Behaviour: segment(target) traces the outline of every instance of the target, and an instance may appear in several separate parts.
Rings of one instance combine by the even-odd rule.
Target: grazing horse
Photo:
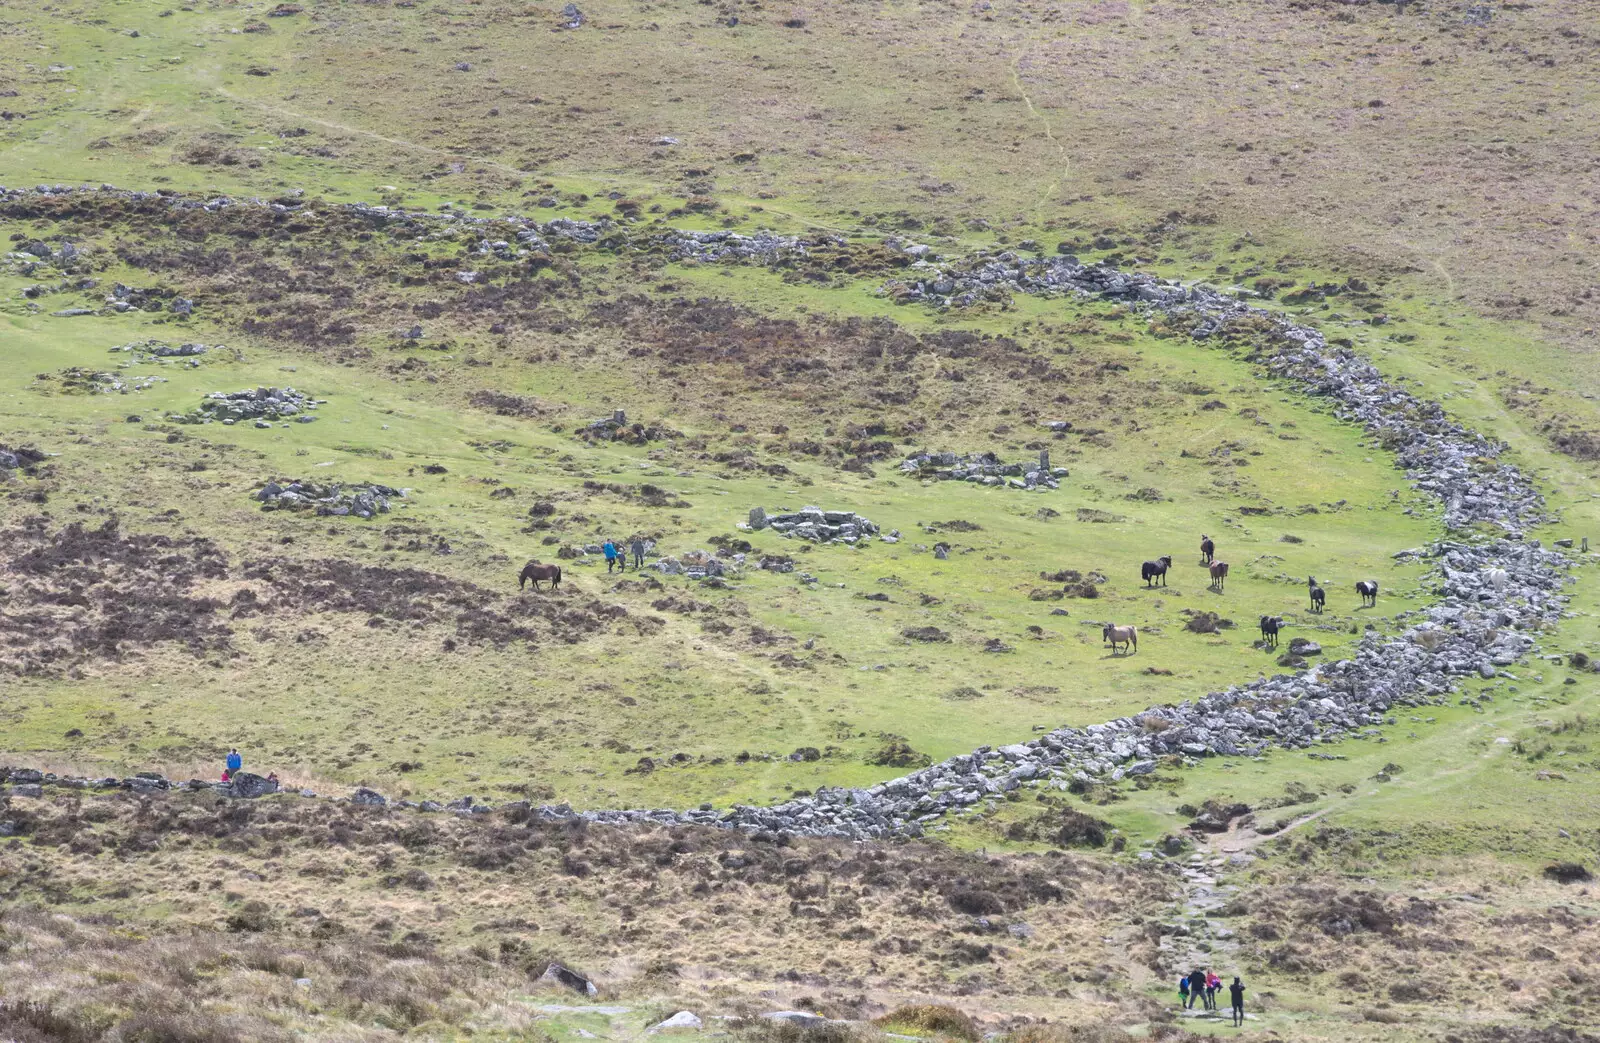
[[[1311,611],[1321,613],[1325,605],[1325,592],[1314,577],[1308,577],[1308,589],[1311,605]]]
[[[1204,564],[1211,565],[1214,560],[1215,545],[1213,540],[1207,535],[1203,534],[1201,538],[1200,549]]]
[[[1361,596],[1363,607],[1375,607],[1379,587],[1375,581],[1363,580],[1355,584],[1356,592]]]
[[[1172,557],[1167,554],[1154,561],[1146,561],[1142,564],[1141,577],[1145,582],[1147,587],[1154,585],[1153,580],[1160,579],[1161,585],[1166,586],[1166,574],[1172,563]]]
[[[1129,647],[1133,652],[1137,652],[1137,631],[1135,626],[1116,626],[1108,624],[1103,627],[1103,639],[1111,644],[1112,654],[1118,654],[1118,644]]]
[[[1229,570],[1228,563],[1221,561],[1213,561],[1209,567],[1212,588],[1220,592],[1225,589],[1225,583]]]
[[[528,562],[524,567],[519,577],[519,590],[523,589],[530,580],[533,584],[534,590],[538,590],[540,581],[550,581],[552,591],[559,588],[562,572],[561,568],[557,565],[545,565],[534,560]]]
[[[1270,616],[1261,616],[1259,625],[1262,636],[1268,647],[1278,647],[1278,635],[1282,621],[1280,617]]]

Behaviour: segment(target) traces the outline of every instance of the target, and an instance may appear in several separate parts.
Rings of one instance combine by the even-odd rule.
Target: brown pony
[[[559,588],[562,572],[561,568],[556,565],[545,565],[534,560],[528,562],[524,567],[519,577],[519,590],[523,589],[530,580],[533,584],[534,590],[538,590],[540,581],[550,581],[552,591]]]
[[[1208,568],[1211,579],[1211,586],[1219,592],[1225,589],[1225,583],[1229,569],[1228,563],[1221,561],[1213,561]]]

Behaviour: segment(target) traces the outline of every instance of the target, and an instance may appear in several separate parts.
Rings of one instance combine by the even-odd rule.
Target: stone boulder
[[[538,981],[542,984],[561,986],[590,997],[596,996],[598,992],[597,986],[585,976],[559,963],[552,962]]]
[[[224,791],[229,796],[245,799],[254,799],[280,791],[279,782],[249,772],[241,771],[233,774]]]

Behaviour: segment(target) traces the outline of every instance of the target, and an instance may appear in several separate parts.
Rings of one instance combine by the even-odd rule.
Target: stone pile
[[[899,467],[903,474],[924,479],[947,481],[961,481],[1019,489],[1059,489],[1059,479],[1068,476],[1068,468],[1051,468],[1047,450],[1042,450],[1037,461],[1006,463],[992,452],[961,456],[950,452],[921,452],[907,458]]]
[[[674,230],[661,236],[659,242],[669,250],[674,260],[693,260],[708,262],[748,261],[761,264],[772,264],[790,256],[806,256],[806,243],[798,237],[759,232],[750,235],[728,231],[694,231]],[[834,244],[842,246],[846,243],[842,238],[830,237]]]
[[[866,518],[853,512],[827,511],[815,506],[808,506],[797,512],[769,514],[761,507],[751,508],[747,523],[740,525],[742,529],[757,531],[769,528],[787,538],[798,538],[820,543],[832,543],[837,542],[851,544],[878,534],[878,526]]]
[[[731,574],[744,564],[745,558],[744,554],[736,554],[726,559],[704,550],[691,550],[680,555],[661,558],[649,567],[668,575],[682,575],[691,579],[703,579],[711,577],[721,577]]]
[[[230,426],[241,420],[253,420],[256,427],[267,428],[276,420],[293,420],[300,423],[307,423],[317,419],[309,413],[325,401],[314,399],[292,388],[259,387],[235,392],[214,392],[206,396],[192,413],[171,415],[168,419],[174,422],[196,424],[217,421]]]
[[[313,512],[320,516],[354,516],[367,519],[390,510],[390,497],[403,498],[406,492],[385,485],[366,483],[320,483],[308,480],[281,479],[268,482],[252,496],[261,502],[263,511],[286,510],[298,512]]]

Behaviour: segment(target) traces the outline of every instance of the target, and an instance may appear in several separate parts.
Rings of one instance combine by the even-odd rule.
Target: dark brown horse
[[[1200,549],[1203,560],[1203,564],[1210,565],[1214,562],[1215,544],[1211,537],[1203,534],[1201,538]]]
[[[540,581],[550,581],[552,591],[558,589],[562,573],[561,568],[557,565],[545,565],[534,560],[528,562],[524,567],[519,577],[519,590],[524,588],[530,580],[533,584],[534,590],[538,590]]]

